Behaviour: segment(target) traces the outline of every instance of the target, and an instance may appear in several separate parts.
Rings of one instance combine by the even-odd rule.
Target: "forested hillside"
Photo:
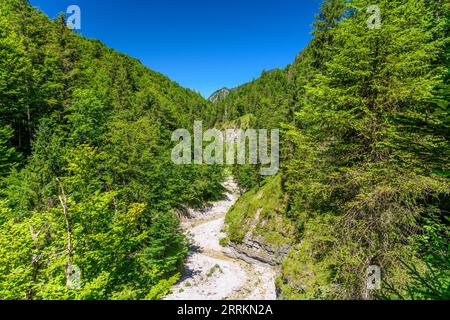
[[[97,41],[85,39],[66,28],[64,16],[52,21],[22,0],[0,0],[0,9],[0,299],[154,299],[166,294],[175,281],[187,251],[187,244],[180,230],[175,210],[182,205],[200,206],[207,200],[222,196],[222,171],[215,167],[174,166],[171,161],[171,132],[178,128],[191,128],[195,119],[202,119],[209,105],[199,94],[182,88],[159,73],[149,70],[138,61],[108,48]],[[82,286],[80,290],[67,290],[66,279],[77,267],[81,266]]]
[[[377,2],[382,14],[382,28],[369,29],[367,23],[370,15],[367,11],[372,1],[325,0],[314,24],[314,37],[308,47],[299,54],[294,63],[283,70],[265,71],[259,79],[233,90],[227,98],[217,103],[216,121],[231,126],[246,126],[262,128],[283,128],[281,184],[274,183],[274,177],[262,181],[254,167],[236,167],[234,171],[242,187],[252,190],[230,212],[227,218],[229,239],[237,246],[250,240],[279,251],[288,243],[291,249],[283,261],[277,284],[282,299],[358,299],[377,298],[400,299],[448,299],[450,295],[450,264],[449,253],[450,225],[449,170],[450,157],[449,78],[449,2],[426,0],[398,0]],[[367,270],[370,265],[380,266],[383,281],[382,290],[368,291],[366,286]],[[265,201],[269,194],[276,195],[277,201]],[[296,233],[290,232],[292,224]]]
[[[180,227],[180,208],[199,208],[209,201],[223,198],[224,167],[193,165],[178,166],[171,162],[172,132],[180,128],[192,129],[195,120],[203,120],[203,128],[281,129],[281,167],[277,176],[261,177],[259,165],[236,165],[230,168],[243,194],[226,216],[226,238],[220,241],[262,261],[281,266],[276,283],[279,299],[450,299],[450,198],[449,33],[450,3],[439,0],[388,0],[376,3],[366,0],[325,0],[314,23],[313,39],[288,68],[263,71],[261,77],[237,88],[217,90],[210,101],[142,65],[139,61],[106,47],[98,41],[87,39],[67,29],[63,15],[53,21],[23,0],[0,0],[0,299],[160,299],[167,294],[180,277],[189,244]],[[383,280],[381,290],[367,290],[368,266],[379,266]],[[381,28],[368,28],[369,6],[377,4],[381,11]]]

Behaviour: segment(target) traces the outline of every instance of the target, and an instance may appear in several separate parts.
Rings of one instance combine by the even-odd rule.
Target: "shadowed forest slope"
[[[174,210],[183,205],[201,206],[205,201],[221,197],[222,171],[215,167],[175,166],[171,161],[171,132],[178,128],[191,128],[195,119],[201,119],[210,105],[198,94],[181,87],[164,76],[145,67],[138,61],[108,48],[98,41],[86,39],[70,31],[65,25],[64,16],[52,21],[23,0],[0,0],[0,174],[2,178],[0,205],[0,299],[152,299],[165,295],[175,281],[187,251],[187,245]],[[66,280],[77,265],[81,270],[81,290],[67,290]]]
[[[179,208],[198,208],[223,196],[224,167],[216,166],[177,166],[171,162],[171,133],[178,128],[191,130],[195,120],[203,120],[204,128],[281,129],[281,168],[277,176],[263,178],[257,165],[237,165],[230,168],[242,191],[247,191],[226,216],[228,237],[222,241],[247,254],[281,266],[276,283],[280,299],[448,299],[450,294],[449,253],[450,198],[449,163],[450,148],[449,87],[449,3],[441,0],[400,0],[380,1],[381,25],[371,28],[370,0],[325,0],[314,24],[313,39],[288,68],[263,72],[260,78],[233,90],[221,89],[211,102],[142,65],[139,61],[69,31],[62,16],[53,21],[23,0],[0,0],[0,299],[158,299],[167,295],[179,278],[189,247],[180,227]],[[377,265],[382,271],[382,290],[367,290],[367,269]],[[248,244],[258,249],[256,253],[247,250]]]

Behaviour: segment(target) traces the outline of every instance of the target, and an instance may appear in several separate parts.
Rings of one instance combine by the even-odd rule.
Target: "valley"
[[[164,299],[169,300],[276,300],[275,279],[275,270],[272,266],[254,260],[234,258],[239,255],[230,247],[223,248],[220,244],[220,240],[226,236],[223,231],[226,212],[235,204],[239,197],[238,186],[232,178],[227,178],[224,184],[226,191],[226,199],[214,203],[203,211],[193,211],[190,219],[186,219],[183,223],[183,228],[191,241],[190,252],[187,259],[183,276],[173,289],[173,293]]]

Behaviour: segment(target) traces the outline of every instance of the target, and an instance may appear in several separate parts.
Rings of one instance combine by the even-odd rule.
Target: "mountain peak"
[[[231,90],[225,87],[214,92],[208,99],[210,102],[215,103],[216,103],[224,99],[228,96],[231,91]]]

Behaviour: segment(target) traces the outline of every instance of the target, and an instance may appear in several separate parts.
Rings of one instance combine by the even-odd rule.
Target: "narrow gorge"
[[[239,189],[234,179],[230,177],[222,184],[226,190],[226,195],[225,199],[214,203],[201,211],[189,210],[189,217],[183,221],[183,228],[191,242],[190,252],[186,262],[184,274],[179,282],[173,288],[173,293],[164,299],[168,300],[272,300],[276,299],[275,281],[276,271],[273,266],[250,258],[240,258],[241,254],[231,247],[224,247],[220,244],[222,239],[226,237],[224,230],[225,216],[229,209],[235,204],[239,197]]]

